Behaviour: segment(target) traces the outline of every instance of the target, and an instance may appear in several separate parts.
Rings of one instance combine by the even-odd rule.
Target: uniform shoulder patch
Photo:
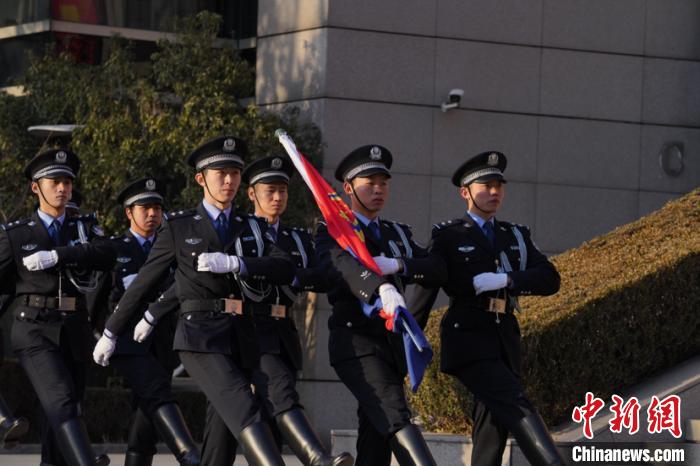
[[[192,208],[192,209],[185,210],[173,211],[167,214],[168,220],[170,221],[193,216],[197,213],[197,209],[196,208]]]
[[[451,227],[460,226],[462,223],[462,219],[451,219],[445,221],[439,222],[435,224],[433,224],[433,231],[439,231],[444,230]]]
[[[18,227],[29,224],[32,220],[31,218],[25,218],[27,219],[22,219],[7,223],[7,224],[2,225],[2,228],[7,231],[11,230]]]

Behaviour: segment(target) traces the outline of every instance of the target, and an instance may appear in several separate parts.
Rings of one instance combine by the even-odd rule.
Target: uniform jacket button
[[[352,327],[352,322],[347,322],[346,325],[349,329],[350,328]]]
[[[459,323],[455,323],[454,326],[454,328],[458,328],[460,327]]]
[[[20,314],[20,317],[24,317],[25,315],[24,311],[23,313],[22,311]]]

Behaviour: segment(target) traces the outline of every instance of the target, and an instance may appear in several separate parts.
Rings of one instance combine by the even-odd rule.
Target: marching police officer
[[[234,249],[236,241],[248,224],[248,216],[232,211],[232,202],[237,192],[247,148],[244,141],[233,137],[219,137],[206,142],[187,157],[187,163],[196,170],[195,180],[203,189],[204,198],[197,208],[170,214],[158,236],[146,263],[124,294],[105,327],[105,332],[95,348],[94,356],[97,362],[105,364],[114,351],[117,337],[128,330],[132,317],[142,312],[141,303],[151,301],[154,296],[153,290],[166,278],[172,266],[177,265],[175,276],[176,292],[180,303],[178,324],[174,344],[187,371],[198,384],[243,448],[248,463],[252,465],[282,465],[282,459],[267,424],[262,421],[260,406],[252,391],[250,374],[260,361],[250,302],[241,294],[240,281],[247,278],[265,280],[279,285],[292,282],[294,269],[286,254],[265,238],[263,245],[263,257],[243,257]],[[134,336],[140,341],[152,330],[153,318],[148,312],[136,326]],[[258,227],[266,229],[266,222],[260,219]]]
[[[508,432],[512,433],[529,462],[534,465],[560,465],[564,463],[536,409],[525,395],[521,380],[520,330],[513,310],[519,310],[517,295],[551,295],[558,291],[561,279],[555,268],[532,242],[530,231],[527,227],[495,219],[504,197],[506,158],[501,152],[487,151],[472,157],[457,169],[452,178],[467,206],[467,212],[463,217],[435,224],[432,233],[432,250],[447,262],[448,276],[442,287],[450,298],[450,305],[441,323],[441,370],[454,376],[475,395],[472,464],[500,466]],[[413,308],[422,313],[430,310],[438,290],[423,288],[415,291]]]
[[[29,423],[27,419],[23,417],[18,418],[13,416],[3,397],[0,394],[0,446],[6,449],[14,448],[18,443],[20,438],[28,432],[29,428]],[[0,286],[0,319],[9,307],[14,297],[14,283],[5,280]],[[2,332],[0,332],[0,364],[4,358],[4,344],[2,336]]]
[[[81,165],[78,158],[72,151],[59,149],[46,151],[34,157],[25,169],[25,174],[31,181],[31,189],[38,197],[39,207],[32,217],[7,224],[0,234],[0,281],[15,279],[15,296],[12,307],[15,315],[12,331],[12,347],[36,392],[50,425],[43,435],[42,448],[42,461],[49,463],[57,462],[54,448],[58,446],[67,464],[84,466],[109,463],[105,455],[95,458],[80,411],[85,387],[85,370],[91,337],[82,286],[75,279],[73,272],[79,268],[84,270],[109,269],[115,257],[110,246],[102,241],[87,242],[93,234],[83,229],[82,224],[66,216],[65,207],[70,198],[73,182]]]
[[[151,338],[142,344],[133,340],[131,331],[120,335],[117,339],[114,355],[111,360],[117,371],[125,377],[133,390],[136,402],[130,425],[125,466],[151,466],[159,434],[181,465],[194,465],[200,462],[199,453],[171,392],[171,377],[164,364],[159,361],[151,350]],[[92,316],[100,316],[97,321],[104,322],[114,310],[125,291],[131,284],[146,261],[157,238],[156,231],[161,226],[165,193],[164,184],[155,178],[147,177],[128,184],[117,196],[118,202],[123,206],[130,225],[129,230],[121,236],[110,239],[117,253],[115,265],[111,272],[103,276],[98,287],[90,298]],[[134,314],[128,328],[134,329],[146,308],[145,304],[138,314]],[[163,283],[155,287],[164,292],[172,280],[168,275]],[[161,335],[172,345],[172,337],[166,334]]]
[[[273,419],[283,438],[303,464],[314,466],[348,466],[353,464],[352,456],[345,452],[333,457],[328,453],[307,418],[296,390],[296,372],[302,369],[302,351],[298,333],[290,312],[298,294],[303,291],[325,292],[325,278],[321,269],[317,267],[314,247],[311,236],[306,230],[285,226],[279,220],[287,206],[289,180],[293,173],[292,162],[286,157],[271,156],[256,160],[244,170],[242,178],[248,185],[248,195],[255,207],[255,216],[266,219],[269,229],[258,229],[256,220],[249,219],[250,229],[236,243],[237,251],[245,256],[263,253],[260,247],[265,235],[281,249],[290,254],[296,265],[295,280],[285,285],[277,286],[261,280],[245,280],[243,286],[252,306],[261,356],[259,369],[253,374],[253,382],[267,414]],[[203,461],[206,466],[230,466],[235,460],[236,443],[220,417],[209,406],[203,446]]]
[[[349,195],[355,216],[360,223],[367,247],[382,272],[380,276],[366,268],[336,243],[322,222],[319,226],[316,237],[316,246],[320,262],[331,285],[328,296],[333,309],[329,322],[330,333],[329,344],[330,361],[339,377],[359,402],[358,416],[359,424],[356,465],[389,465],[392,451],[401,465],[435,465],[434,460],[419,430],[410,421],[411,414],[404,393],[404,380],[407,370],[402,337],[386,330],[384,320],[375,314],[365,315],[362,306],[370,306],[380,297],[385,312],[392,316],[396,307],[405,305],[401,293],[407,284],[414,282],[429,285],[441,282],[446,270],[442,259],[415,243],[408,225],[378,218],[388,196],[392,155],[387,148],[377,145],[365,145],[353,151],[342,160],[335,172],[336,179],[342,182],[345,193]]]

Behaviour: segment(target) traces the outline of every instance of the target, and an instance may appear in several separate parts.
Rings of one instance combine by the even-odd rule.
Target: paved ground
[[[36,454],[0,454],[0,465],[5,466],[39,466],[40,460],[40,455]],[[178,466],[177,462],[173,456],[169,454],[159,454],[154,457],[153,466]],[[111,466],[120,466],[124,464],[124,454],[109,454],[111,461]],[[284,455],[285,464],[289,466],[303,466],[300,461],[291,455]],[[244,458],[240,457],[235,461],[235,466],[248,466]]]

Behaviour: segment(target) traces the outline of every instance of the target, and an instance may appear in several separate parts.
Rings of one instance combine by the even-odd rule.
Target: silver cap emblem
[[[271,162],[271,167],[275,169],[280,169],[282,166],[282,160],[279,158],[274,158]]]
[[[488,157],[488,158],[487,162],[489,166],[497,166],[499,161],[499,158],[497,153],[491,153]]]
[[[235,147],[235,140],[232,138],[228,138],[224,141],[223,150],[229,152],[234,151]]]
[[[59,163],[65,163],[67,160],[67,156],[66,152],[62,151],[58,151],[55,156],[55,161]]]
[[[382,155],[381,149],[377,146],[373,146],[370,151],[370,159],[376,161],[381,159],[381,155]]]
[[[152,191],[156,189],[156,184],[155,180],[151,179],[148,179],[146,182],[145,186],[148,190]]]

